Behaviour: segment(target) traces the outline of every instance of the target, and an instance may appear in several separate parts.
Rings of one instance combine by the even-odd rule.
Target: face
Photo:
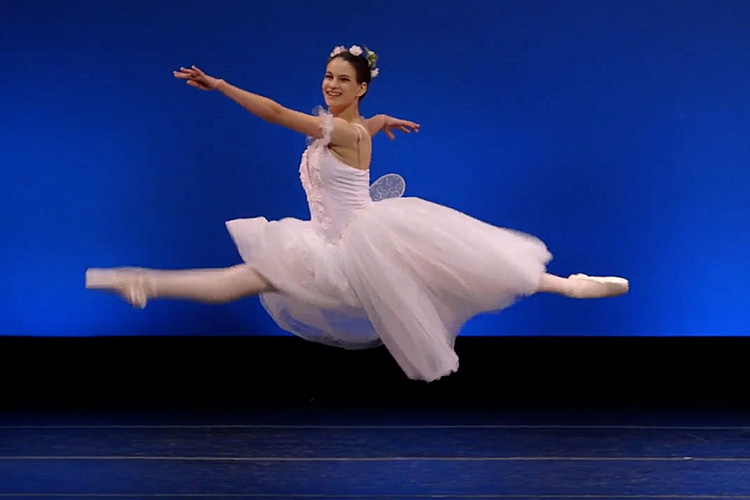
[[[357,84],[356,73],[354,67],[350,63],[339,57],[331,60],[327,66],[322,86],[324,97],[327,105],[331,108],[345,108],[357,101],[359,96],[363,95],[366,89],[366,83]]]

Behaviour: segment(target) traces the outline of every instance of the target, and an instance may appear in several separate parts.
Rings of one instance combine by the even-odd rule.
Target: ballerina
[[[317,108],[313,114],[300,113],[267,98],[239,88],[194,66],[173,72],[175,77],[198,89],[222,93],[265,121],[303,133],[310,139],[300,164],[300,177],[310,209],[311,220],[287,218],[272,222],[263,217],[235,219],[225,223],[244,263],[223,269],[165,270],[135,268],[89,269],[86,273],[86,288],[113,291],[136,307],[144,307],[149,299],[167,298],[220,304],[256,295],[280,328],[309,340],[350,349],[361,349],[384,345],[409,379],[434,381],[459,369],[453,342],[464,324],[479,313],[503,310],[521,298],[542,292],[580,299],[614,297],[628,293],[629,281],[618,277],[594,277],[578,274],[562,277],[545,272],[552,255],[543,242],[531,235],[488,224],[450,208],[415,197],[403,197],[403,180],[396,176],[392,193],[377,197],[370,182],[371,137],[384,129],[392,140],[394,130],[419,131],[419,124],[383,115],[365,121],[358,110],[379,70],[377,53],[355,45],[348,48],[338,47],[330,54],[321,86],[327,109]]]

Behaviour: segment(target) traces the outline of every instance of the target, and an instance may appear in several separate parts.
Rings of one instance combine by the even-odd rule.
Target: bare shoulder
[[[362,124],[347,122],[355,135],[355,141],[344,145],[331,142],[330,149],[337,158],[351,167],[361,170],[365,170],[369,169],[372,155],[372,145],[371,138]]]
[[[359,136],[360,134],[356,125],[342,118],[336,117],[332,117],[331,144],[343,147],[355,147],[359,141]]]

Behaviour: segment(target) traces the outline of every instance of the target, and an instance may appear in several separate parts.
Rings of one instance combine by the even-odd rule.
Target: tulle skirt
[[[274,285],[275,292],[261,294],[261,303],[281,328],[309,340],[350,349],[370,348],[383,344],[409,378],[432,381],[458,370],[458,358],[453,348],[455,339],[464,323],[477,314],[505,309],[520,298],[536,292],[551,256],[544,243],[534,237],[517,231],[493,226],[450,208],[417,198],[406,197],[382,200],[358,211],[338,239],[327,238],[314,222],[289,218],[271,222],[262,217],[228,221],[227,227],[244,261],[255,268]]]

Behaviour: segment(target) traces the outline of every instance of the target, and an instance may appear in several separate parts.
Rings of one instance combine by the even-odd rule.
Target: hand
[[[198,89],[209,91],[210,90],[215,90],[223,80],[209,76],[195,66],[190,67],[192,68],[187,68],[181,67],[179,71],[174,71],[174,76],[179,79],[185,79],[187,84]]]
[[[420,125],[414,122],[396,118],[384,114],[385,119],[383,129],[391,140],[395,140],[396,137],[393,131],[395,129],[400,130],[406,133],[410,133],[413,130],[418,133],[420,128]]]

